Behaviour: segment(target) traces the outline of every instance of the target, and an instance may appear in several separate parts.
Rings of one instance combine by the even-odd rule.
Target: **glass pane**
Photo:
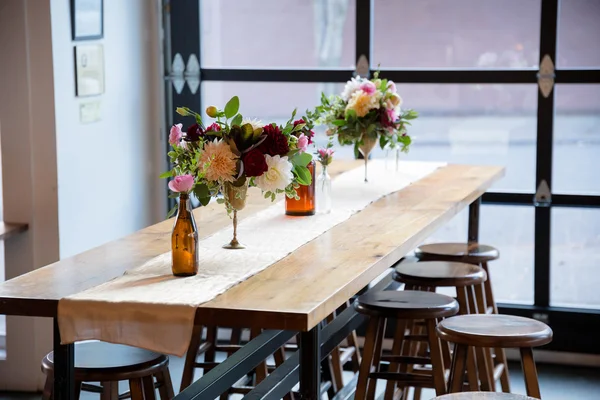
[[[420,115],[409,131],[414,138],[410,153],[401,157],[408,160],[445,161],[449,163],[499,165],[506,166],[506,175],[492,189],[500,191],[532,192],[535,186],[536,121],[537,85],[463,85],[402,84],[398,89],[404,100],[404,105],[419,111]],[[293,109],[297,106],[299,114],[318,104],[321,90],[328,94],[340,94],[345,84],[332,83],[222,82],[207,81],[202,83],[203,105],[223,105],[233,95],[240,96],[241,110],[244,116],[260,118],[264,121],[283,122],[288,119]],[[337,150],[337,156],[341,158],[354,158],[351,145]],[[325,144],[327,140],[323,127],[317,127],[317,144]],[[373,152],[373,157],[383,157],[387,154],[379,149]]]
[[[402,84],[397,87],[404,100],[403,107],[414,108],[421,114],[409,131],[414,140],[409,154],[401,157],[412,160],[446,161],[450,163],[469,164],[501,165],[506,167],[506,175],[494,185],[493,190],[515,192],[533,192],[535,187],[535,167],[537,119],[537,85],[466,85]],[[381,151],[375,154],[383,155]],[[351,156],[350,148],[347,153]]]
[[[600,209],[584,209],[552,208],[551,262],[551,305],[584,308],[600,308],[600,250]]]
[[[215,1],[201,0],[201,61],[203,67],[236,67],[267,68],[288,67],[311,68],[353,68],[355,63],[355,0],[300,1],[288,0],[268,0],[250,1],[228,0]]]
[[[528,304],[533,304],[534,294],[534,207],[484,205],[481,209],[480,222],[480,242],[494,246],[500,251],[500,258],[489,263],[495,298],[497,302]],[[427,241],[429,243],[446,241],[463,242],[467,240],[468,226],[468,210],[464,210],[433,234]]]
[[[600,166],[598,159],[600,152],[600,84],[593,85],[557,85],[555,98],[556,106],[554,121],[553,181],[552,188],[554,193],[586,194],[600,194],[600,182],[597,171]]]
[[[257,118],[266,123],[270,122],[283,123],[289,119],[293,110],[297,108],[297,115],[303,115],[307,109],[312,109],[319,103],[321,92],[328,94],[341,93],[345,84],[337,83],[292,83],[270,82],[229,82],[207,81],[202,83],[202,102],[204,109],[211,104],[222,108],[232,96],[237,95],[240,99],[240,112],[244,117]],[[317,127],[316,132],[321,134],[321,140],[325,142],[324,127]]]
[[[581,67],[600,67],[600,27],[600,23],[598,23],[600,16],[600,2],[596,0],[570,0],[559,2],[558,37],[558,58],[557,63],[558,67],[566,68]]]
[[[375,16],[372,65],[380,64],[382,68],[510,68],[520,69],[537,66],[539,61],[540,1],[506,0],[502,1],[492,0],[399,0],[393,1],[375,1]]]

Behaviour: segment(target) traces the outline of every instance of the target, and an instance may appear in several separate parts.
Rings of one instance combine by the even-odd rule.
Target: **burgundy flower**
[[[300,124],[304,124],[307,122],[303,119],[298,119],[300,120],[297,120],[293,122],[293,126],[295,127]]]
[[[309,145],[313,143],[313,139],[315,135],[315,132],[312,130],[311,130],[307,133],[304,134],[308,137],[308,143]]]
[[[260,176],[268,170],[268,166],[266,162],[264,154],[259,150],[255,148],[247,153],[243,156],[244,172],[247,177],[255,177]]]
[[[283,156],[287,155],[289,151],[289,146],[287,138],[283,134],[280,129],[272,124],[268,124],[263,127],[263,131],[267,136],[263,143],[259,146],[259,150],[263,153],[272,156],[278,155]]]
[[[382,107],[379,111],[380,115],[380,123],[381,123],[383,127],[395,127],[395,114],[392,109],[391,111]]]
[[[204,132],[201,127],[197,124],[193,124],[188,128],[186,132],[186,137],[183,139],[189,142],[195,142],[199,140],[204,134]]]
[[[220,125],[216,124],[218,123],[214,123],[212,124],[206,128],[206,131],[219,132],[221,129]]]

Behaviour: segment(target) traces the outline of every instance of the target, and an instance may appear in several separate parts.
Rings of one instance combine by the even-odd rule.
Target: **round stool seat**
[[[481,263],[499,259],[499,251],[493,247],[488,245],[476,243],[435,243],[419,246],[415,251],[415,255],[419,260],[431,260],[454,261],[460,262]]]
[[[355,303],[355,308],[358,312],[369,315],[388,318],[409,319],[429,319],[440,318],[455,315],[458,311],[459,307],[457,301],[448,296],[430,292],[412,291],[378,291],[380,292],[368,293],[360,296]]]
[[[150,375],[168,365],[168,356],[133,347],[96,341],[75,343],[75,379],[79,381],[116,381],[133,379]],[[53,374],[54,366],[54,354],[50,351],[42,361],[42,370],[46,373]]]
[[[516,316],[495,314],[491,315],[479,314],[470,314],[446,319],[440,322],[437,327],[438,335],[444,340],[455,343],[478,347],[516,348],[541,346],[548,343],[552,340],[552,330],[546,324],[532,319]]]
[[[437,397],[431,400],[537,400],[535,398],[518,394],[507,393],[491,392],[464,392],[460,393],[448,394]]]
[[[485,271],[476,265],[466,263],[439,261],[428,261],[417,263],[402,263],[396,267],[393,275],[393,279],[403,283],[417,286],[438,287],[462,287],[480,284],[486,280],[487,276]]]

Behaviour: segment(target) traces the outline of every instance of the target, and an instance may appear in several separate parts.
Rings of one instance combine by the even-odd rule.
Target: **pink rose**
[[[369,81],[366,81],[360,85],[360,89],[362,90],[369,95],[370,95],[374,94],[376,90],[376,86],[373,82]]]
[[[169,189],[175,192],[181,193],[185,193],[189,192],[192,188],[194,184],[194,178],[191,174],[181,175],[177,176],[171,181],[168,184]]]
[[[182,123],[174,125],[171,127],[169,137],[169,143],[173,146],[177,146],[180,141],[183,135],[182,130]]]
[[[298,138],[297,146],[300,153],[304,153],[307,149],[309,143],[309,139],[305,134],[301,134]]]

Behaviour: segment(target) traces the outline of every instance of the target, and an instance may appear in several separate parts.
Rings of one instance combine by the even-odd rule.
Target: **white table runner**
[[[228,289],[258,273],[382,197],[397,191],[424,177],[445,164],[424,162],[400,162],[397,173],[394,166],[386,166],[383,160],[369,161],[369,183],[364,183],[364,168],[358,168],[341,175],[333,181],[332,202],[333,208],[330,214],[307,217],[285,217],[283,201],[242,220],[238,227],[238,239],[248,247],[244,250],[227,250],[220,247],[231,239],[232,227],[226,228],[199,242],[200,265],[198,276],[183,278],[174,277],[171,273],[171,252],[158,256],[141,266],[128,271],[122,276],[98,286],[60,300],[58,310],[59,325],[63,343],[94,339],[144,348],[157,352],[182,356],[187,351],[192,333],[196,309],[201,304],[211,300]]]

